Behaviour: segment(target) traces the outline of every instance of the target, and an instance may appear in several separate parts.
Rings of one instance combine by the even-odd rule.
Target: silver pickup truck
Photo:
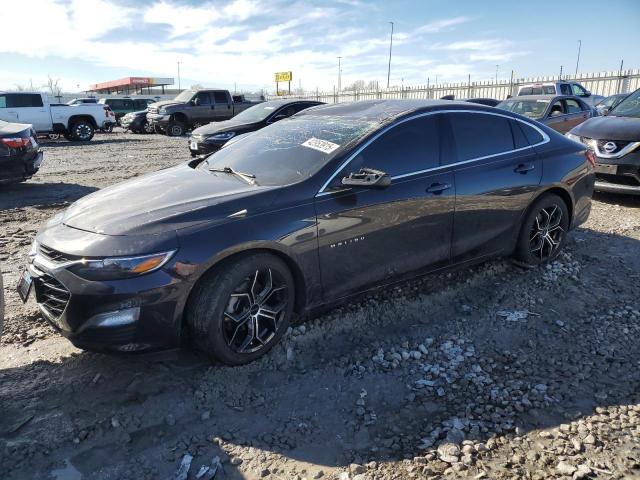
[[[517,96],[541,95],[568,96],[577,96],[590,106],[594,106],[605,97],[593,94],[578,82],[570,81],[552,81],[550,82],[540,82],[521,85],[518,90]]]
[[[0,119],[9,122],[31,124],[33,128],[39,135],[50,134],[62,134],[67,140],[82,141],[88,141],[92,139],[96,129],[106,129],[116,123],[115,116],[109,107],[101,104],[85,104],[71,105],[50,103],[47,93],[23,92],[0,92]]]

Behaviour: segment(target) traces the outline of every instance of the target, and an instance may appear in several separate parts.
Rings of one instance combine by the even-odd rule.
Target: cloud
[[[61,58],[65,67],[74,62],[84,71],[77,80],[66,68],[44,72],[64,79],[65,86],[100,82],[114,78],[111,72],[118,71],[117,76],[134,75],[175,76],[176,62],[180,61],[183,84],[198,83],[210,86],[229,86],[235,83],[253,89],[272,86],[273,72],[293,69],[295,85],[300,79],[307,88],[330,88],[337,83],[337,56],[343,56],[343,85],[358,79],[373,80],[386,78],[389,39],[388,24],[374,20],[381,6],[367,7],[358,0],[336,0],[314,5],[302,0],[208,0],[197,3],[175,0],[167,0],[138,4],[100,0],[5,0],[29,12],[29,30],[38,34],[27,35],[21,22],[4,22],[0,34],[0,54],[18,54],[22,62],[31,61],[31,73],[24,75],[25,79],[36,76],[38,59]],[[469,62],[495,61],[509,53],[501,39],[481,40],[462,40],[440,46],[442,51],[432,48],[426,37],[455,29],[472,20],[463,16],[444,18],[402,29],[402,23],[396,23],[391,77],[423,83],[428,75],[458,77],[470,71]],[[17,68],[12,65],[12,75],[0,70],[0,86],[12,87],[17,81]],[[11,10],[11,5],[3,5],[5,11]],[[447,58],[460,54],[465,58]]]

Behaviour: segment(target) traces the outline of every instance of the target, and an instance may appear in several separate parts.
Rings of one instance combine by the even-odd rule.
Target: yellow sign
[[[290,71],[286,72],[279,72],[275,73],[275,81],[278,82],[287,82],[292,81],[292,73],[293,72]]]

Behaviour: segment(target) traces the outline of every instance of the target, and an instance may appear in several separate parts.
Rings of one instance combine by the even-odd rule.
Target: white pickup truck
[[[517,96],[536,95],[563,95],[580,97],[585,103],[594,106],[605,98],[602,96],[593,94],[579,83],[572,81],[552,81],[550,82],[540,82],[521,85],[518,90]]]
[[[62,134],[67,140],[88,141],[92,139],[96,129],[106,129],[116,122],[115,115],[108,106],[97,104],[81,104],[77,105],[55,104],[50,103],[46,93],[17,92],[0,92],[0,119],[4,121],[31,124],[34,130],[39,134]]]

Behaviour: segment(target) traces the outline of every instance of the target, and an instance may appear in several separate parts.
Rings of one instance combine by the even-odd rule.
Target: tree
[[[46,86],[45,86],[52,97],[58,98],[58,102],[62,97],[62,86],[60,83],[60,79],[56,79],[55,82],[48,74],[48,82]]]

